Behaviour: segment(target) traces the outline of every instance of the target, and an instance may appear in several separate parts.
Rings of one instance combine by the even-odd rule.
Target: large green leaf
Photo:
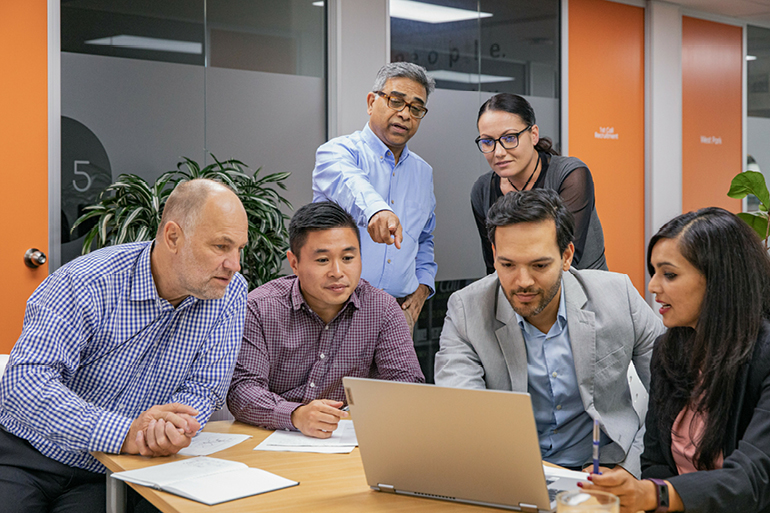
[[[767,237],[767,233],[768,221],[767,214],[762,212],[745,212],[737,214],[743,220],[759,235],[760,239],[765,240]]]
[[[728,196],[733,198],[742,199],[750,193],[757,197],[764,208],[762,210],[767,212],[770,207],[770,194],[766,185],[763,173],[752,171],[746,171],[735,176],[731,182],[731,186],[728,192]]]

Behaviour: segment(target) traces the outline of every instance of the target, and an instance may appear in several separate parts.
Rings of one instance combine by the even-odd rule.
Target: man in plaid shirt
[[[242,336],[247,286],[239,272],[240,252],[247,242],[247,215],[238,197],[226,185],[202,178],[178,185],[167,200],[155,241],[114,245],[75,259],[49,276],[28,299],[22,332],[11,353],[9,364],[0,382],[0,497],[5,500],[0,509],[4,512],[55,511],[97,512],[106,510],[104,467],[89,453],[95,451],[159,456],[173,454],[187,445],[215,409],[222,406]]]
[[[290,249],[287,254],[294,275],[273,280],[249,293],[242,345],[227,398],[229,409],[237,420],[273,429],[298,430],[309,436],[328,439],[340,420],[349,414],[342,409],[345,397],[341,379],[346,376],[366,377],[409,382],[424,382],[406,320],[394,298],[361,278],[360,234],[353,218],[337,204],[327,201],[304,206],[296,212],[289,225]]]

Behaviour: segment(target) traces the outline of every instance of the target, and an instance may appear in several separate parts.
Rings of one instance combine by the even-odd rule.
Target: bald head
[[[165,226],[170,220],[181,226],[181,229],[191,235],[195,230],[208,201],[213,195],[226,198],[228,200],[234,199],[240,203],[240,201],[230,187],[220,182],[203,178],[198,178],[178,184],[172,192],[166,202],[156,236],[160,236]]]
[[[176,306],[188,296],[193,296],[199,299],[217,299],[223,297],[231,279],[240,269],[240,254],[248,241],[248,216],[239,198],[232,190],[221,183],[206,179],[195,179],[178,185],[169,197],[166,204],[152,254],[151,266],[156,287],[160,296]]]

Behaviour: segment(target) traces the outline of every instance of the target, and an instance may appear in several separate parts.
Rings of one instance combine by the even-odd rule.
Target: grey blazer
[[[570,339],[582,401],[586,412],[601,423],[603,430],[613,442],[602,449],[601,462],[619,464],[635,476],[640,477],[640,458],[643,448],[644,427],[633,407],[627,376],[628,364],[632,361],[643,384],[648,390],[650,377],[649,366],[654,341],[664,330],[662,323],[638,293],[626,275],[596,270],[571,270],[562,275]],[[494,273],[453,294],[449,300],[448,309],[440,339],[440,349],[435,358],[435,380],[437,385],[466,388],[506,390],[528,392],[528,382],[526,346],[514,312]]]

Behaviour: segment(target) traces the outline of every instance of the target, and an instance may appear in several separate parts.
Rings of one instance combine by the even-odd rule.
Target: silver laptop
[[[487,390],[471,390],[358,378],[345,377],[343,382],[357,437],[367,481],[371,488],[378,491],[445,500],[530,512],[548,512],[556,510],[555,495],[559,490],[576,489],[578,480],[571,477],[546,476],[543,469],[535,422],[529,394]]]

